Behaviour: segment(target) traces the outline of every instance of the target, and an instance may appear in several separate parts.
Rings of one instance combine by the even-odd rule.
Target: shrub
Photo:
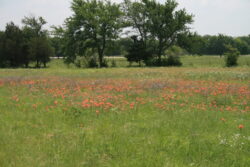
[[[98,67],[97,58],[97,52],[96,54],[95,50],[91,49],[87,49],[84,54],[83,56],[78,55],[75,60],[74,63],[78,68],[94,68]]]
[[[116,63],[115,59],[112,59],[111,63],[111,67],[117,67],[117,63]]]
[[[81,56],[77,56],[74,62],[74,65],[75,63],[76,67],[81,68],[94,68],[98,67],[97,61],[95,57],[89,57]]]
[[[144,63],[148,66],[181,66],[182,64],[180,60],[180,56],[184,55],[187,52],[181,48],[177,46],[172,46],[172,47],[165,51],[165,56],[161,59],[160,63],[159,61],[156,57],[149,59]]]
[[[90,56],[92,57],[88,58],[87,65],[88,68],[94,68],[98,67],[97,58],[94,56]]]
[[[238,63],[237,63],[240,53],[237,49],[232,47],[231,45],[228,45],[226,46],[227,50],[224,54],[225,56],[225,62],[227,67],[237,66]]]
[[[182,66],[182,62],[180,61],[180,57],[179,56],[175,56],[171,55],[167,57],[166,64],[168,66]]]
[[[108,61],[105,59],[103,59],[103,61],[100,67],[108,67]]]
[[[185,55],[186,51],[183,49],[177,46],[173,46],[171,47],[167,50],[165,52],[166,57],[167,55],[166,65],[169,66],[181,66],[182,64],[180,60],[180,56],[181,56]]]
[[[131,38],[133,41],[133,43],[131,43],[128,49],[128,53],[124,56],[126,57],[128,62],[131,64],[134,62],[139,63],[139,66],[143,65],[142,64],[142,62],[146,62],[145,63],[151,59],[152,57],[152,48],[150,47],[146,48],[144,42],[136,36],[132,36]]]

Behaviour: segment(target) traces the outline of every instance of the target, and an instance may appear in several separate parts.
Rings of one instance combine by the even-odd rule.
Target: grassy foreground
[[[102,69],[46,69],[34,70],[18,69],[14,70],[6,69],[0,71],[0,166],[7,167],[25,167],[29,166],[44,167],[76,167],[80,166],[95,167],[101,166],[128,167],[156,167],[160,166],[169,167],[201,166],[208,167],[234,166],[241,167],[250,167],[250,67],[226,68],[203,68],[183,67],[181,68],[124,68]]]

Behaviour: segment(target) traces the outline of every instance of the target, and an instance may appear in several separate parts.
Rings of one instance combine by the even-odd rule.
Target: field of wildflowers
[[[71,69],[61,69],[53,70],[49,69],[33,70],[18,69],[14,70],[0,70],[0,166],[61,166],[120,166],[142,167],[149,166],[214,166],[235,166],[250,167],[250,67],[226,68],[197,68],[185,67],[183,68],[126,68],[104,69],[87,69],[83,70]]]

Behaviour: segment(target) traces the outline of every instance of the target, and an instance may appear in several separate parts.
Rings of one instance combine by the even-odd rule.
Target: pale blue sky
[[[195,15],[194,22],[192,26],[193,30],[203,35],[206,34],[216,34],[221,33],[234,36],[246,35],[250,34],[250,0],[177,0],[180,8],[186,8],[188,12]],[[48,23],[48,27],[52,25],[59,25],[63,23],[64,19],[71,15],[70,6],[71,0],[0,0],[0,30],[3,30],[7,22],[13,21],[20,25],[21,19],[25,16],[32,14],[36,16],[42,16],[46,19]],[[112,0],[115,1],[122,1],[120,0]],[[159,0],[162,2],[165,0]]]

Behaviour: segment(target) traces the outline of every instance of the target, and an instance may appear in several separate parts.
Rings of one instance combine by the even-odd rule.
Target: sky
[[[232,36],[241,36],[250,34],[250,0],[176,0],[179,4],[179,8],[185,8],[189,14],[190,13],[194,15],[194,23],[191,25],[192,31],[195,31],[202,35],[208,34],[211,35],[215,35],[219,33]],[[17,24],[21,26],[21,19],[25,16],[33,15],[38,16],[42,16],[48,22],[47,26],[48,28],[53,25],[62,25],[65,19],[73,14],[70,9],[71,0],[0,0],[0,30],[4,30],[6,23],[12,21]],[[121,0],[111,0],[117,2],[123,1]],[[163,2],[165,0],[157,0]]]

